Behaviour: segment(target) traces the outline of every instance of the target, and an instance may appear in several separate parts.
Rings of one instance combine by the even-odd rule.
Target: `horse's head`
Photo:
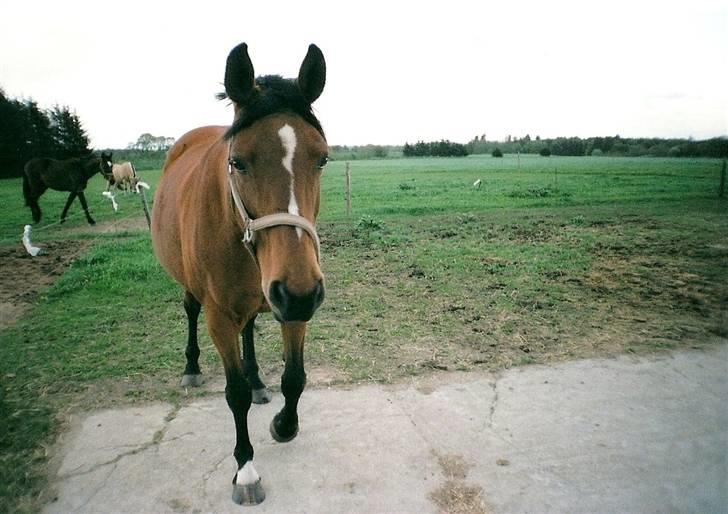
[[[113,178],[113,174],[112,169],[113,165],[112,160],[112,152],[103,152],[102,150],[100,160],[100,170],[102,174],[107,180],[111,177]]]
[[[321,126],[311,110],[311,104],[322,92],[325,81],[325,63],[322,52],[314,45],[310,46],[296,80],[288,80],[275,76],[260,77],[256,82],[246,44],[241,44],[232,50],[228,57],[225,76],[226,95],[235,103],[235,121],[228,132],[230,185],[237,197],[240,229],[246,230],[244,216],[268,226],[255,230],[253,251],[260,269],[262,290],[275,316],[281,321],[308,321],[324,299],[324,285],[318,259],[318,237],[313,226],[319,211],[321,172],[328,159],[328,148]],[[287,214],[289,224],[282,220],[281,213]]]

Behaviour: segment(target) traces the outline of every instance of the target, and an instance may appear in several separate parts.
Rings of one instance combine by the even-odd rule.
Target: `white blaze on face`
[[[289,214],[300,215],[295,193],[295,182],[292,165],[297,143],[297,138],[294,130],[290,125],[286,124],[278,131],[285,153],[281,163],[288,172],[290,176],[290,193],[288,209]],[[299,240],[302,236],[302,228],[295,227]]]

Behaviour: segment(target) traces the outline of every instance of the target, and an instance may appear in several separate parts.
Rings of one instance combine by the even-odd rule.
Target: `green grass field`
[[[585,357],[703,347],[728,337],[728,201],[717,196],[720,161],[637,158],[548,158],[510,155],[500,159],[477,155],[462,159],[399,159],[352,162],[352,215],[345,214],[345,162],[332,162],[323,174],[320,231],[328,298],[309,326],[306,355],[310,383],[390,382],[421,373],[499,368]],[[75,256],[69,267],[55,254],[44,258],[61,262],[62,275],[31,299],[33,307],[0,333],[0,360],[3,364],[0,404],[0,500],[12,510],[36,511],[45,480],[46,451],[63,425],[66,412],[144,400],[182,401],[207,392],[184,393],[176,386],[184,364],[185,323],[180,290],[162,271],[153,257],[138,198],[119,196],[121,211],[117,214],[100,194],[105,186],[97,176],[86,191],[98,226],[89,229],[76,203],[66,224],[56,224],[66,195],[50,191],[40,199],[45,218],[34,230],[34,242],[51,250],[61,248]],[[31,212],[22,204],[20,180],[0,181],[0,251],[17,247]],[[281,369],[279,332],[273,318],[261,317],[256,341],[260,363],[270,385],[277,386]],[[221,376],[221,366],[205,330],[201,328],[201,365],[206,376]],[[141,175],[154,189],[160,172],[150,171]],[[22,282],[22,272],[9,269],[8,274]]]

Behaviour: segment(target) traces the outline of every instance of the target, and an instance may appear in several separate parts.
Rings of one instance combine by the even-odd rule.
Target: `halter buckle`
[[[243,236],[242,242],[246,244],[252,244],[253,238],[253,232],[250,226],[249,220],[246,224],[244,231]]]

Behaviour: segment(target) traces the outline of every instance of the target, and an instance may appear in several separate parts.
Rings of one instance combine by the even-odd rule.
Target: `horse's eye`
[[[319,169],[323,169],[325,167],[329,160],[329,158],[326,154],[319,159],[317,166]]]
[[[242,174],[243,174],[247,173],[247,169],[246,164],[242,159],[236,158],[230,158],[229,160],[229,164],[237,171]]]

